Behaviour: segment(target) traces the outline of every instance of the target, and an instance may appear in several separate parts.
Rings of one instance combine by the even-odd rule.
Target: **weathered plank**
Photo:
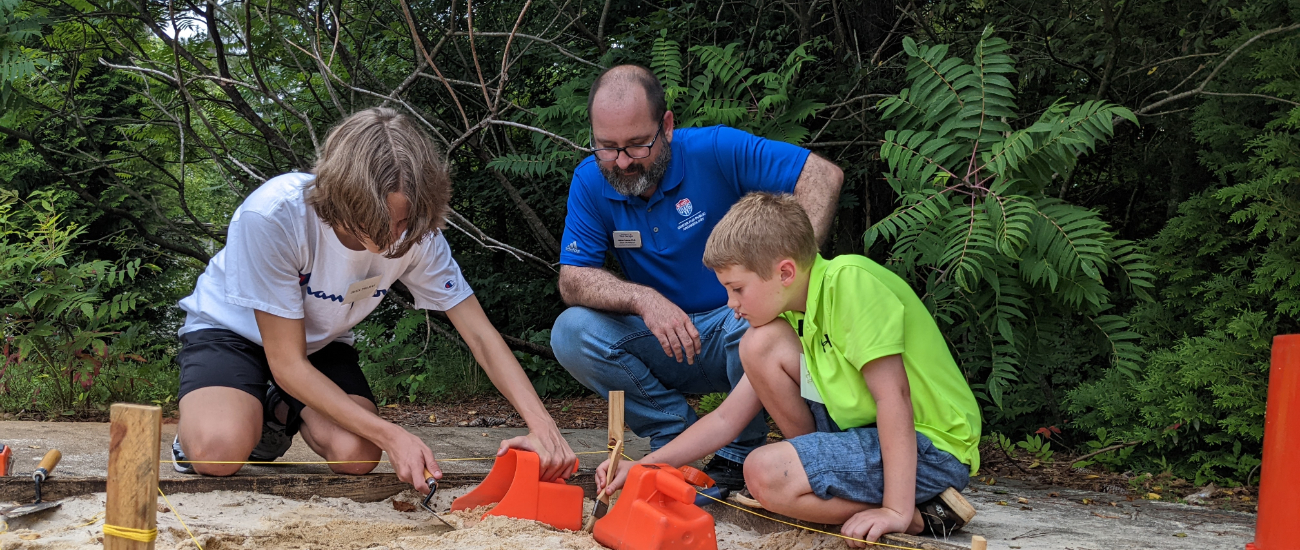
[[[347,498],[360,502],[379,501],[412,487],[391,474],[372,474],[357,476],[330,474],[280,474],[276,475],[238,475],[227,477],[192,476],[181,479],[161,479],[158,486],[166,493],[201,493],[221,490],[230,491],[245,491],[297,499],[308,499],[313,496]],[[68,498],[105,491],[107,481],[103,478],[77,478],[53,477],[42,483],[43,498],[47,500]],[[0,502],[29,502],[35,497],[32,479],[25,477],[0,477]],[[445,472],[440,487],[472,486],[482,481],[484,474]],[[588,498],[595,496],[593,471],[580,471],[569,483],[583,487]]]
[[[703,508],[712,515],[717,523],[727,523],[758,532],[762,534],[769,534],[793,529],[792,527],[718,503],[713,503]],[[906,546],[922,550],[969,550],[964,546],[921,536],[899,534],[885,534],[879,541],[888,544]],[[763,515],[793,524],[833,533],[840,533],[840,526],[815,523],[799,520],[765,510],[757,511]]]

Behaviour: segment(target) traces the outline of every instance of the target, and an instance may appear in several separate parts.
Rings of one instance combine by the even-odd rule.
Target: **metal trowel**
[[[61,459],[61,452],[55,449],[50,449],[42,459],[32,475],[35,485],[35,501],[32,503],[4,509],[0,509],[0,516],[11,519],[59,507],[62,501],[42,502],[41,483],[50,476]]]
[[[438,520],[453,530],[456,530],[456,527],[452,525],[438,515],[431,505],[431,502],[437,490],[437,481],[433,476],[433,474],[426,469],[425,472],[426,482],[430,490],[427,496],[421,501],[421,506],[432,514]]]

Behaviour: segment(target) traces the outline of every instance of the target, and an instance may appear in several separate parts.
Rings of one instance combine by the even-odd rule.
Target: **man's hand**
[[[872,509],[857,513],[844,523],[840,532],[845,536],[875,542],[884,534],[891,533],[905,533],[911,525],[913,509],[906,515],[891,509],[883,508]],[[865,543],[854,541],[846,541],[849,546],[855,548],[867,548]]]
[[[666,355],[673,357],[680,363],[684,357],[688,364],[692,364],[701,347],[699,334],[687,314],[679,307],[657,292],[651,297],[646,299],[645,303],[639,304],[638,312],[661,345]]]
[[[553,481],[558,478],[568,480],[575,470],[574,466],[578,460],[576,455],[560,434],[558,429],[545,431],[541,433],[531,432],[525,436],[520,436],[507,440],[502,441],[497,453],[498,457],[502,456],[510,449],[514,449],[535,452],[539,457],[541,476],[542,481]]]
[[[616,492],[621,489],[625,482],[628,474],[632,466],[639,463],[636,461],[622,460],[619,464],[617,473],[612,481],[606,487],[605,482],[610,463],[610,459],[606,459],[596,470],[595,477],[599,496],[600,491],[604,490],[607,495],[611,496]]]
[[[389,461],[399,479],[412,484],[415,489],[422,494],[428,494],[430,489],[426,481],[425,471],[432,473],[435,479],[441,479],[442,473],[429,447],[416,436],[397,426],[392,424],[392,430],[389,434],[384,449],[388,454]]]

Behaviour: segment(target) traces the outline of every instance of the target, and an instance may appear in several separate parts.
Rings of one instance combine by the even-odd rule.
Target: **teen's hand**
[[[619,464],[617,473],[611,483],[606,487],[605,482],[610,463],[610,459],[606,459],[596,470],[595,477],[599,496],[600,491],[604,490],[607,494],[611,496],[616,492],[621,489],[625,482],[630,468],[639,462],[636,461],[622,460]]]
[[[578,459],[574,452],[560,434],[558,428],[528,433],[530,434],[502,441],[497,453],[498,457],[504,455],[510,448],[534,452],[539,456],[541,477],[542,481],[553,481],[558,478],[568,480],[575,470],[574,466]]]
[[[891,533],[906,533],[912,522],[914,510],[909,510],[907,516],[890,508],[872,509],[857,513],[844,523],[840,532],[845,536],[875,542],[884,534]],[[846,541],[849,547],[856,548],[867,548],[865,543],[854,541]]]
[[[388,459],[398,478],[403,481],[411,484],[420,494],[426,494],[430,491],[425,476],[425,471],[431,472],[436,479],[441,479],[442,473],[429,447],[418,437],[393,424],[392,429],[386,438],[385,444],[381,445],[388,454]]]
[[[698,331],[691,321],[689,316],[678,306],[656,292],[652,297],[639,305],[638,312],[661,345],[665,354],[676,359],[679,363],[685,359],[688,364],[692,364],[701,347]]]

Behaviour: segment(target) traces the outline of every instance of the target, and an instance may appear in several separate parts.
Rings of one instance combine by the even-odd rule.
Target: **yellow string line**
[[[94,524],[101,520],[105,513],[101,511],[92,516],[88,522],[72,527],[77,528],[89,526]]]
[[[256,465],[285,465],[348,464],[365,464],[392,463],[388,460],[366,460],[344,461],[205,461],[177,460],[176,463],[187,464],[233,464]],[[448,462],[471,461],[494,460],[499,457],[494,456],[490,457],[450,458],[435,459],[438,462]],[[576,452],[575,455],[607,454],[607,451],[589,451],[587,452]]]
[[[163,498],[168,508],[172,510],[178,521],[187,532],[198,549],[203,550],[203,548],[194,535],[185,523],[179,513],[177,512],[175,507],[171,505],[170,501],[160,488],[158,488],[158,492]]]
[[[135,529],[105,524],[102,529],[105,536],[112,536],[140,542],[151,542],[157,539],[157,529]]]
[[[733,504],[704,493],[696,489],[697,494],[705,497],[725,505],[767,520],[804,530],[827,535],[851,541],[861,542],[870,545],[907,550],[917,550],[916,548],[908,546],[900,546],[877,542],[873,542],[844,535],[825,531],[806,526],[793,523],[761,514],[747,508]],[[626,460],[635,462],[636,461],[624,453],[620,453]]]

